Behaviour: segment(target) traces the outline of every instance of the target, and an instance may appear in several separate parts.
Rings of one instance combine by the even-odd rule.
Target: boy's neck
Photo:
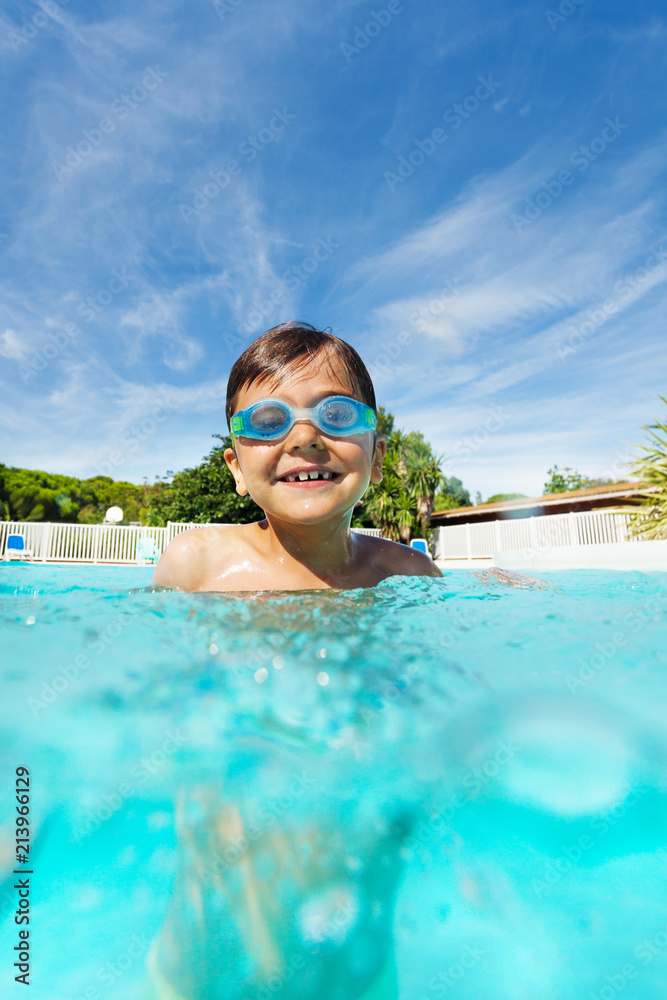
[[[259,524],[260,528],[268,533],[268,550],[271,556],[279,561],[293,560],[317,573],[324,571],[326,575],[335,577],[338,573],[347,578],[355,563],[358,553],[358,543],[349,528],[352,515],[351,511],[340,519],[308,525],[290,523],[288,524],[267,516]]]

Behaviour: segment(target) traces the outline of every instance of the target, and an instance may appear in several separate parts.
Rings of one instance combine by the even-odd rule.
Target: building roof
[[[431,519],[454,521],[468,519],[495,513],[500,519],[505,514],[537,508],[561,507],[565,505],[575,504],[579,506],[608,506],[615,501],[621,502],[638,496],[644,491],[640,482],[623,482],[556,493],[546,494],[537,497],[500,501],[473,506],[461,507],[432,512]]]

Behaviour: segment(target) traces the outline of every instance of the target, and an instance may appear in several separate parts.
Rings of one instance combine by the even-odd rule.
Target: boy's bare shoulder
[[[239,526],[224,524],[189,529],[177,535],[165,549],[156,567],[152,583],[157,586],[172,587],[189,591],[199,590],[205,579],[212,559],[219,550],[220,544],[227,535]]]
[[[441,577],[443,574],[429,555],[407,545],[374,536],[363,536],[366,540],[375,565],[389,575],[407,575]]]

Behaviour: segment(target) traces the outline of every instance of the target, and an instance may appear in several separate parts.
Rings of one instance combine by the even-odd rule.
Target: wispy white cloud
[[[86,473],[108,453],[119,433],[150,415],[154,394],[167,393],[178,413],[124,459],[122,474],[137,477],[199,460],[224,422],[224,388],[230,365],[253,336],[278,321],[297,316],[344,330],[374,371],[379,401],[406,427],[422,430],[442,452],[477,425],[488,406],[520,400],[521,407],[466,473],[479,483],[539,467],[539,437],[585,458],[592,440],[600,454],[637,421],[642,395],[653,393],[660,377],[662,264],[622,296],[614,284],[637,269],[663,231],[664,125],[655,82],[664,19],[653,0],[641,18],[618,11],[601,22],[583,9],[561,32],[551,32],[538,1],[483,9],[465,4],[406,3],[400,16],[348,64],[339,47],[370,14],[365,0],[333,2],[245,0],[221,19],[212,3],[150,2],[134,9],[124,2],[88,10],[67,5],[18,53],[8,51],[2,69],[8,138],[0,158],[2,277],[0,285],[0,419],[6,429],[4,447],[17,463]],[[394,154],[438,124],[450,102],[463,98],[478,75],[492,73],[503,86],[448,144],[390,197],[383,176]],[[569,163],[572,152],[598,135],[606,116],[627,113],[629,128],[583,173]],[[568,164],[575,180],[518,233],[512,219]],[[241,170],[187,222],[179,208],[235,157]],[[253,162],[239,155],[239,144],[267,127],[276,105],[296,115],[284,132],[263,144]],[[60,179],[52,168],[110,113],[115,128]],[[317,239],[332,234],[341,248],[302,282],[287,281],[288,269],[306,259]],[[558,352],[591,311],[615,297],[619,308],[570,355]],[[140,84],[149,64],[165,72],[159,84],[120,116],[110,108]],[[589,410],[624,385],[608,431],[594,432]],[[608,46],[615,33],[623,40],[623,65],[609,66]],[[567,405],[587,433],[552,422]],[[133,277],[108,299],[114,273],[125,268]],[[25,383],[18,369],[36,361],[39,367]],[[5,13],[0,34],[24,16]],[[581,392],[584,381],[596,386],[600,396]]]
[[[6,358],[21,361],[27,353],[27,346],[24,342],[20,340],[15,330],[8,327],[0,337],[0,354]]]

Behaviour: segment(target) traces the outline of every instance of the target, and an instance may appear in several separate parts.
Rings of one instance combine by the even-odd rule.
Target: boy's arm
[[[186,591],[197,591],[204,576],[206,539],[206,529],[190,529],[176,536],[169,544],[158,561],[153,578],[153,585],[177,588]]]

